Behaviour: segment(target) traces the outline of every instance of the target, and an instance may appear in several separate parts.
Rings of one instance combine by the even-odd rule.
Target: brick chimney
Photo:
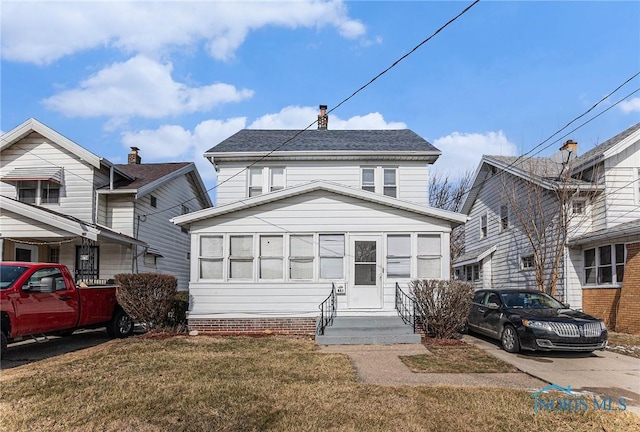
[[[563,151],[567,150],[573,153],[576,153],[578,149],[578,143],[572,140],[567,140],[562,146],[559,150]]]
[[[141,164],[141,158],[138,153],[140,149],[137,147],[131,147],[131,151],[128,155],[128,164]]]
[[[327,105],[319,105],[320,113],[318,116],[318,130],[326,130],[328,127],[328,117],[326,113],[327,107]]]

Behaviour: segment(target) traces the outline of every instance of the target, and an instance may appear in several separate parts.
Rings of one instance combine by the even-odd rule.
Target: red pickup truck
[[[3,354],[9,342],[22,337],[56,334],[67,335],[80,328],[92,328],[106,326],[108,334],[112,337],[124,337],[133,333],[133,322],[116,301],[116,286],[92,287],[78,287],[67,267],[61,264],[17,262],[1,262],[0,267],[0,315],[1,347]]]

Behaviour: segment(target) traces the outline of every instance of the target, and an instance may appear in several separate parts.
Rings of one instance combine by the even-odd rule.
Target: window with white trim
[[[37,181],[21,181],[17,183],[18,200],[25,203],[36,204],[37,190]]]
[[[361,168],[361,189],[371,192],[375,192],[375,168]]]
[[[52,204],[59,203],[60,193],[60,185],[57,183],[49,181],[40,181],[40,202],[43,204]]]
[[[582,215],[585,213],[586,205],[586,200],[584,199],[573,199],[571,203],[571,208],[572,214],[577,215]]]
[[[592,248],[584,250],[584,285],[604,285],[619,284],[623,282],[625,266],[625,244],[610,244],[600,246],[596,248]]]
[[[314,246],[313,235],[291,235],[289,239],[290,240],[289,257],[289,278],[293,280],[312,280],[314,276]]]
[[[260,235],[260,254],[259,279],[279,280],[283,280],[283,248],[284,244],[282,235]]]
[[[535,265],[534,255],[528,255],[526,256],[522,256],[521,259],[521,270],[533,270]]]
[[[263,193],[263,168],[258,168],[253,167],[249,169],[249,175],[248,196],[252,197],[260,195]]]
[[[479,265],[478,264],[474,264],[472,265],[468,265],[464,266],[465,280],[469,282],[474,282],[480,279]]]
[[[275,191],[284,189],[284,168],[270,168],[270,191]]]
[[[442,278],[442,262],[441,239],[440,235],[435,235],[419,234],[417,238],[417,277],[420,279],[425,279]]]
[[[397,197],[397,168],[383,168],[383,194],[387,196],[393,197]]]
[[[254,261],[253,248],[253,236],[249,235],[231,235],[230,240],[229,269],[229,279],[253,280],[253,265]]]
[[[319,234],[319,241],[320,273],[320,279],[343,279],[344,275],[345,236],[342,234]]]
[[[200,236],[199,253],[199,279],[208,279],[219,280],[223,279],[224,247],[223,236]]]
[[[387,277],[392,278],[406,278],[410,277],[411,265],[411,238],[409,234],[395,235],[387,235]]]
[[[487,216],[486,214],[480,217],[480,238],[486,238],[487,236]]]
[[[509,227],[509,210],[507,205],[501,205],[500,208],[500,222],[501,232],[507,230]]]

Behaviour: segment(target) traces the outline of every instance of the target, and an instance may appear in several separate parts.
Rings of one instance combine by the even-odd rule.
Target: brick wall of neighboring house
[[[197,330],[200,334],[225,335],[260,335],[269,334],[292,335],[315,335],[316,323],[316,318],[311,317],[309,318],[258,318],[236,319],[189,319],[188,322],[189,331]]]
[[[640,243],[627,244],[627,259],[625,269],[623,284],[621,292],[616,325],[616,331],[634,334],[640,334]]]
[[[584,312],[599,318],[603,320],[609,329],[614,330],[617,324],[616,315],[616,309],[620,300],[621,288],[588,288],[582,290],[582,303]]]

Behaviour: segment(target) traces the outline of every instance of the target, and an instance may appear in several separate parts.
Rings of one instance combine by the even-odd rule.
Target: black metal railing
[[[418,328],[426,329],[426,321],[416,314],[417,311],[416,302],[414,297],[404,292],[400,287],[399,283],[396,282],[395,301],[395,307],[399,315],[406,324],[412,326],[414,334],[418,331]]]
[[[320,312],[320,316],[317,322],[316,327],[316,335],[324,335],[325,328],[333,323],[333,320],[336,315],[337,307],[337,301],[335,283],[332,283],[332,288],[331,292],[327,298],[319,305]]]

